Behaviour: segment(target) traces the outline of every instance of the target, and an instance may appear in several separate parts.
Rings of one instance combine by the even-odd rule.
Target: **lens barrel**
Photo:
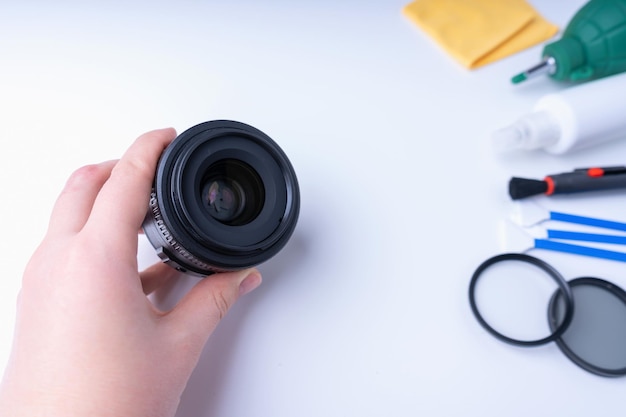
[[[257,265],[271,258],[283,248],[294,231],[299,213],[300,197],[297,179],[292,166],[285,154],[271,138],[256,128],[236,121],[218,120],[199,124],[183,132],[165,149],[158,163],[148,212],[142,225],[146,236],[164,262],[183,272],[204,276],[217,272],[238,270]]]

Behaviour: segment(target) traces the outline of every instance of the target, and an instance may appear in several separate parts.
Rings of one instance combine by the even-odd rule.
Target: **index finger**
[[[117,244],[126,242],[119,239],[133,238],[136,246],[137,231],[141,226],[148,209],[150,195],[157,164],[160,156],[169,143],[175,138],[177,132],[172,128],[150,131],[142,135],[131,145],[117,164],[96,198],[91,214],[85,228],[94,230],[107,241]],[[125,251],[132,248],[117,248]]]

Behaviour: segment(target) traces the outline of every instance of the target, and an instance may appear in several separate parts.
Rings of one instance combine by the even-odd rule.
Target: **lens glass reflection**
[[[216,162],[209,167],[204,175],[201,185],[201,194],[202,204],[209,216],[223,224],[237,226],[249,223],[257,217],[263,207],[265,195],[263,184],[256,171],[242,161],[231,159],[227,159]]]

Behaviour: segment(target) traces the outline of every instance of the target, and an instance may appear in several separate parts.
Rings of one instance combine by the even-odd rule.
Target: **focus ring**
[[[203,270],[211,270],[216,271],[215,267],[201,261],[194,256],[174,239],[164,222],[157,200],[156,193],[152,190],[150,198],[150,211],[153,217],[155,227],[158,232],[163,243],[170,249],[182,257],[196,268]]]

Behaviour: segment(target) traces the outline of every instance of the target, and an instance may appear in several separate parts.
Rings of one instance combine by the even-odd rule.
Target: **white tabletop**
[[[470,277],[481,261],[500,252],[497,229],[511,208],[506,186],[511,176],[537,178],[586,166],[623,165],[626,141],[616,141],[565,156],[530,151],[501,157],[492,151],[489,134],[527,112],[542,95],[567,87],[545,77],[514,87],[509,77],[539,61],[540,45],[475,71],[464,70],[400,12],[406,1],[352,1],[261,2],[239,1],[176,2],[24,2],[0,5],[0,186],[4,238],[0,242],[3,276],[0,294],[0,365],[5,364],[10,350],[16,298],[23,268],[44,233],[53,202],[69,174],[81,165],[119,157],[137,135],[155,128],[173,126],[180,132],[205,120],[230,119],[252,124],[274,138],[288,154],[298,174],[302,196],[301,220],[290,242],[278,256],[261,266],[264,285],[238,302],[212,337],[182,399],[178,416],[440,416],[617,415],[623,404],[624,380],[598,377],[575,367],[554,344],[532,349],[509,346],[488,335],[473,318],[466,295]],[[598,276],[626,288],[626,264],[534,249],[531,253],[549,262],[568,279],[586,275]],[[541,199],[547,208],[625,221],[626,192]],[[532,2],[544,16],[562,28],[584,1],[537,0]],[[143,242],[141,260],[152,258],[151,247]]]

